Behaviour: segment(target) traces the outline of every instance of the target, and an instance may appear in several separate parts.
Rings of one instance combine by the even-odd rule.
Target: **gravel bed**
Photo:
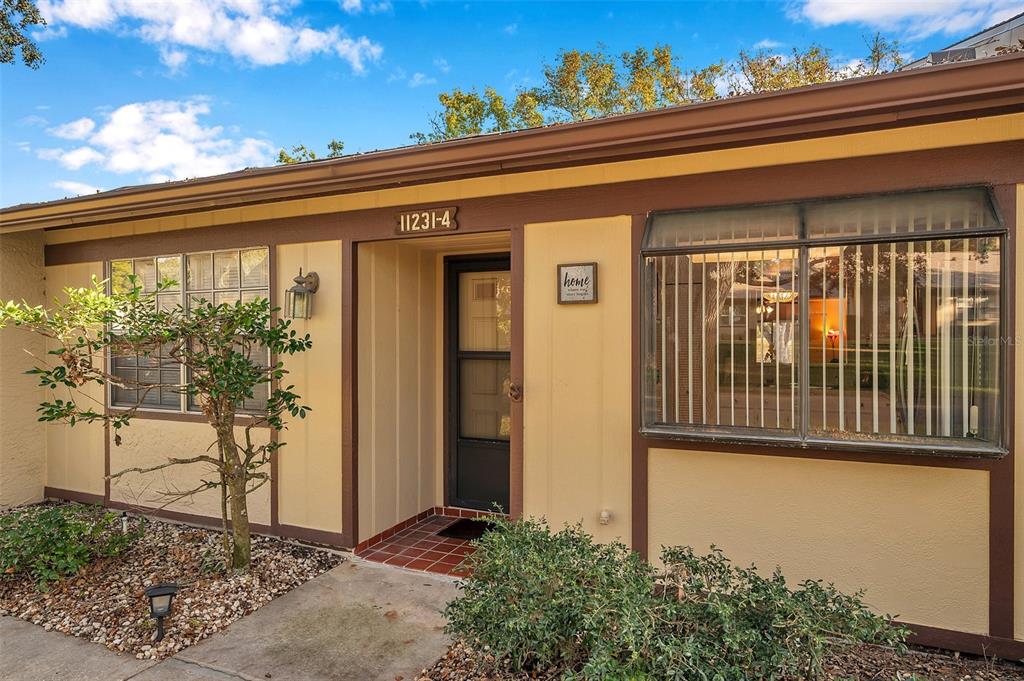
[[[343,562],[340,554],[266,537],[253,537],[251,572],[244,574],[225,574],[220,563],[221,539],[219,532],[146,518],[142,537],[128,550],[118,557],[98,560],[82,569],[77,575],[52,584],[42,592],[31,579],[7,575],[0,577],[0,615],[14,616],[52,630],[87,639],[139,659],[162,659],[198,642],[281,595]],[[171,616],[164,620],[166,636],[159,644],[154,643],[155,627],[144,592],[147,587],[160,582],[174,582],[181,588],[174,600]],[[136,529],[142,520],[133,516],[129,523]]]
[[[1024,681],[1024,665],[914,648],[901,656],[890,649],[862,644],[830,655],[826,663],[825,679],[835,680],[912,681],[934,680],[939,681]],[[541,674],[533,675],[489,672],[481,670],[477,657],[461,643],[455,643],[432,668],[424,669],[416,681],[553,681],[561,677],[557,674]]]

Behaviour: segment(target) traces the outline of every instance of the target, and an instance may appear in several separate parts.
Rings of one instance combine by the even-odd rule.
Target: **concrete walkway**
[[[303,585],[229,626],[226,630],[159,663],[120,656],[99,645],[57,633],[8,617],[0,618],[0,677],[10,681],[37,681],[55,679],[70,681],[203,681],[241,679],[248,681],[393,680],[399,677],[409,681],[443,654],[448,644],[440,612],[457,591],[455,583],[447,578],[354,560],[346,563]]]

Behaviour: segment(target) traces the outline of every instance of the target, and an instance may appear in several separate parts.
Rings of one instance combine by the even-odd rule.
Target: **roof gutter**
[[[1012,54],[1001,57],[895,73],[768,94],[749,96],[577,123],[405,148],[297,165],[248,170],[194,180],[141,186],[47,203],[13,207],[0,211],[0,231],[82,226],[325,195],[356,192],[464,178],[686,153],[920,124],[1024,111],[1024,54]]]

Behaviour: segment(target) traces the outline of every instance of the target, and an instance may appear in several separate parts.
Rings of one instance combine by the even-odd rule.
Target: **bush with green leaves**
[[[820,581],[806,581],[792,589],[778,569],[767,578],[752,568],[737,568],[717,549],[700,556],[688,547],[665,548],[661,556],[665,569],[659,572],[619,542],[599,544],[577,524],[553,533],[544,520],[495,520],[493,530],[484,535],[470,559],[472,574],[464,582],[462,594],[446,610],[449,632],[478,652],[487,651],[480,661],[508,671],[559,675],[566,679],[664,679],[732,681],[751,679],[813,678],[820,673],[826,652],[837,646],[868,642],[902,647],[907,632],[887,617],[874,614],[862,603],[862,594],[847,595]]]
[[[118,514],[98,508],[76,504],[25,507],[0,515],[0,574],[16,577],[27,575],[44,588],[48,583],[75,574],[83,567],[98,558],[109,557],[121,554],[138,538],[138,532],[122,533]]]

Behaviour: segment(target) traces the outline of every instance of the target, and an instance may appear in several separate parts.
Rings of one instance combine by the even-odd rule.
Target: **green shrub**
[[[28,575],[42,587],[55,580],[75,574],[84,566],[96,558],[119,555],[138,537],[136,533],[122,534],[118,514],[98,508],[70,503],[22,508],[0,515],[0,574],[17,576]]]
[[[716,548],[702,557],[687,547],[666,548],[661,556],[666,570],[660,574],[620,543],[598,544],[576,524],[553,533],[543,520],[496,521],[492,532],[485,533],[470,561],[472,575],[464,581],[463,592],[446,610],[449,632],[477,651],[486,652],[490,664],[516,672],[557,674],[566,679],[690,679],[729,681],[752,679],[812,678],[820,672],[823,655],[830,646],[863,642],[902,645],[906,632],[866,609],[859,594],[850,597],[823,583],[810,580],[791,590],[778,570],[766,579],[753,569],[736,568]]]

